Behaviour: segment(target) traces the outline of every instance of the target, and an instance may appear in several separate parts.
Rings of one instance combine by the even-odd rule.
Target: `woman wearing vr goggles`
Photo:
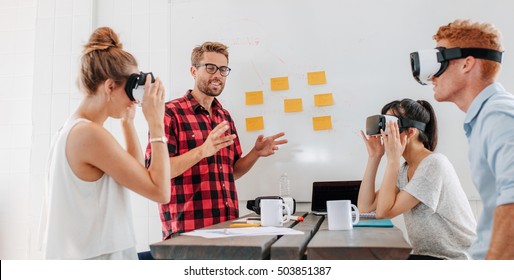
[[[134,125],[135,109],[136,101],[131,99],[125,89],[125,85],[131,74],[139,73],[136,60],[131,54],[123,50],[116,34],[108,27],[95,29],[83,51],[79,79],[80,87],[86,94],[75,113],[65,123],[54,140],[50,153],[47,191],[43,213],[42,226],[44,237],[43,243],[45,258],[54,259],[137,259],[135,235],[132,220],[129,192],[131,190],[156,202],[167,203],[170,198],[170,170],[163,121],[165,92],[161,82],[157,77],[152,86],[146,87],[142,98],[142,110],[149,127],[152,149],[152,162],[147,170],[144,166],[144,158]],[[126,143],[126,150],[122,147],[103,125],[108,118],[120,119]],[[146,74],[146,84],[150,85],[152,76]]]
[[[387,122],[385,130],[381,130],[381,135],[368,137],[361,131],[369,155],[366,170],[362,181],[358,199],[358,209],[363,212],[376,212],[377,218],[391,218],[403,214],[408,234],[413,250],[409,259],[469,259],[467,251],[475,237],[475,221],[468,201],[453,166],[444,155],[433,152],[437,144],[437,122],[433,108],[427,101],[414,101],[409,99],[387,103],[382,109],[382,114],[392,115],[401,120],[417,121],[425,124],[424,130],[414,127],[405,127],[400,134],[398,121],[391,120]],[[375,192],[375,181],[377,169],[385,152],[387,163],[380,189]],[[403,156],[405,161],[402,165],[399,159]]]

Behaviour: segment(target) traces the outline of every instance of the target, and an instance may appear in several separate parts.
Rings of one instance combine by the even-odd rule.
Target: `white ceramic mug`
[[[356,206],[352,204],[350,200],[335,200],[333,201],[327,201],[327,205],[328,225],[329,230],[353,230],[353,225],[359,223],[359,212]],[[351,208],[353,208],[353,212],[355,213],[355,221],[352,222],[352,212]]]
[[[262,199],[260,203],[261,226],[282,226],[286,222],[290,220],[291,213],[289,207],[280,199]],[[287,213],[284,217],[283,215],[283,209],[285,209]]]

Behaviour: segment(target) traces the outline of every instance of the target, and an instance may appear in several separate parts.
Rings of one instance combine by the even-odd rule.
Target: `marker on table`
[[[290,219],[293,220],[298,221],[300,222],[304,220],[304,217],[302,216],[290,216]]]
[[[251,227],[259,227],[260,225],[260,223],[233,223],[228,226],[232,228]]]

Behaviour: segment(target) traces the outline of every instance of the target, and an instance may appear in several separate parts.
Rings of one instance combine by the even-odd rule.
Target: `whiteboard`
[[[258,134],[271,135],[284,130],[289,141],[275,155],[259,160],[250,172],[236,182],[239,198],[245,200],[264,195],[277,195],[279,177],[282,172],[288,173],[293,197],[298,201],[310,201],[312,182],[328,180],[353,180],[362,178],[367,160],[367,151],[358,131],[365,128],[365,117],[379,113],[383,105],[392,100],[406,98],[429,100],[434,107],[438,116],[440,137],[437,151],[446,155],[454,165],[469,199],[479,199],[471,180],[467,158],[467,143],[462,126],[464,115],[453,103],[438,103],[434,100],[431,86],[421,86],[411,77],[409,52],[436,47],[432,37],[439,26],[460,18],[492,22],[503,32],[505,49],[510,50],[514,44],[513,4],[509,1],[472,1],[468,0],[448,1],[439,0],[425,1],[398,0],[394,1],[351,1],[267,0],[252,1],[230,0],[192,0],[188,1],[171,1],[171,98],[181,97],[194,83],[189,71],[191,49],[205,41],[219,41],[229,46],[231,72],[224,91],[219,98],[224,107],[230,111],[235,121],[244,154],[250,151]],[[514,66],[508,50],[504,56],[503,70],[500,80],[508,90],[514,89]],[[313,131],[312,117],[331,116],[333,129],[329,130]],[[283,99],[302,98],[303,112],[284,113]],[[270,77],[289,77],[289,91],[270,91]],[[261,131],[246,132],[245,118],[263,116],[265,128]],[[245,92],[260,91],[264,92],[264,104],[247,106],[245,102]],[[325,71],[327,83],[322,85],[307,85],[307,72]],[[333,93],[334,106],[314,107],[314,94]],[[376,179],[379,185],[383,172],[382,167]]]

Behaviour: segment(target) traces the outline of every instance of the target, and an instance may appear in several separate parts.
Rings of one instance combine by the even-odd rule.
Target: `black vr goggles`
[[[287,201],[283,198],[279,196],[261,196],[263,197],[258,197],[254,200],[248,200],[246,206],[248,210],[251,210],[260,215],[261,211],[260,210],[260,204],[261,200],[266,199],[279,199],[281,200],[288,205],[291,211],[291,214],[294,214],[296,211],[296,202],[294,198],[289,197],[290,202],[288,202],[292,205],[289,205]]]
[[[447,68],[450,60],[464,58],[470,56],[481,59],[485,59],[501,63],[502,57],[502,52],[490,49],[478,48],[448,48],[438,47],[438,48],[426,50],[421,50],[410,54],[411,67],[413,76],[420,84],[425,85],[429,83],[434,76],[439,77]]]
[[[138,74],[135,73],[130,75],[127,81],[125,88],[126,93],[130,100],[135,101],[139,104],[141,104],[143,97],[145,88],[145,84],[147,75],[151,75],[151,83],[155,82],[154,76],[153,76],[152,72],[146,73],[141,72]]]
[[[416,128],[421,131],[425,131],[426,124],[422,122],[417,121],[408,119],[404,119],[389,115],[374,115],[367,118],[366,123],[366,135],[381,135],[381,130],[385,131],[387,122],[391,120],[398,122],[400,133],[406,129],[411,127]]]

